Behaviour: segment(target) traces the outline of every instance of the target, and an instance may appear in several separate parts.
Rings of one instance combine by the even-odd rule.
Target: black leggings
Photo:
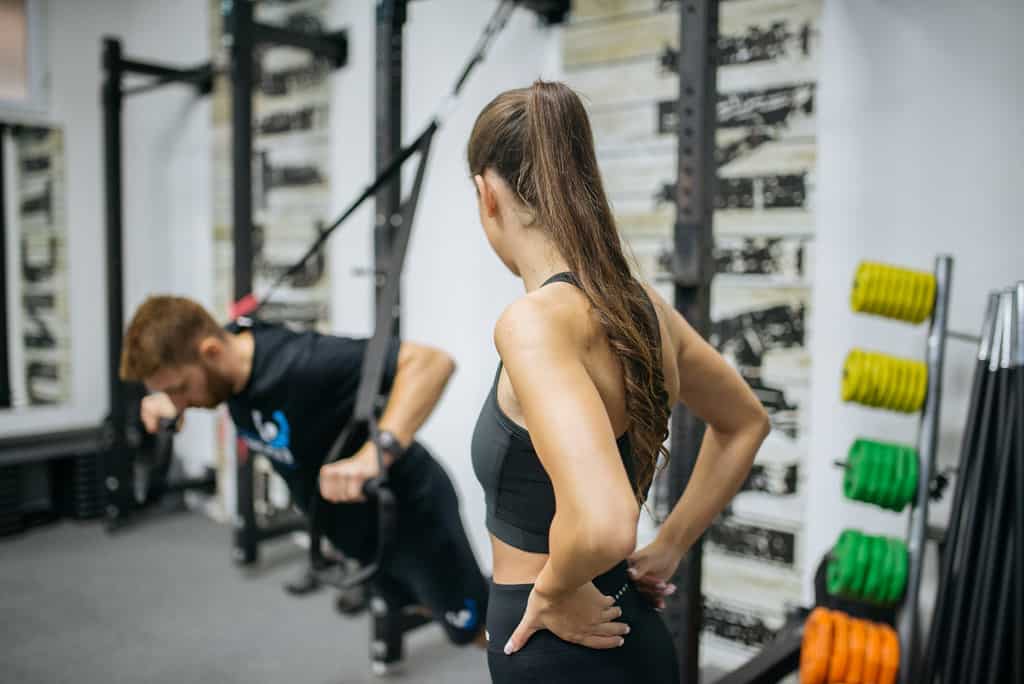
[[[489,584],[480,569],[461,521],[458,496],[445,469],[419,443],[414,443],[390,469],[389,474],[397,503],[399,524],[393,546],[374,580],[376,590],[390,603],[401,605],[419,604],[427,607],[453,643],[464,646],[475,639],[486,619]],[[333,505],[326,509],[322,519],[325,536],[346,555],[367,562],[377,546],[376,513],[371,503]]]
[[[624,611],[620,620],[629,625],[630,631],[622,647],[606,650],[597,650],[566,642],[545,630],[534,634],[523,649],[510,656],[503,654],[504,646],[523,616],[532,584],[510,585],[491,584],[487,620],[489,669],[494,684],[524,684],[528,683],[561,684],[585,683],[590,684],[630,684],[641,681],[650,684],[677,684],[679,678],[676,651],[667,627],[660,616],[635,589],[627,574],[627,566],[624,562],[594,580],[594,584],[606,595],[619,596],[616,604]]]

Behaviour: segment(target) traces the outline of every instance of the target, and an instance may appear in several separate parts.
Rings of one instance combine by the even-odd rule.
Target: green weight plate
[[[855,458],[856,462],[854,466],[851,470],[853,484],[850,498],[859,501],[865,501],[868,479],[870,476],[870,462],[868,454],[868,448],[869,442],[866,440],[858,440],[855,444],[856,453]]]
[[[879,494],[879,482],[877,476],[879,468],[878,465],[878,455],[877,444],[869,440],[866,445],[866,465],[864,470],[865,476],[865,484],[862,498],[859,500],[871,503],[875,503]]]
[[[885,553],[884,542],[881,538],[872,536],[865,539],[870,548],[870,559],[864,586],[860,596],[865,600],[875,601],[880,589],[880,582],[883,566]]]
[[[895,472],[892,497],[890,500],[888,508],[893,511],[898,512],[902,510],[905,504],[904,498],[904,494],[906,490],[906,480],[909,475],[909,463],[905,454],[905,447],[894,445],[892,456],[894,460],[895,468]]]
[[[892,564],[892,573],[887,587],[886,596],[886,602],[891,604],[896,602],[900,599],[901,588],[899,585],[901,575],[900,568],[902,564],[903,558],[901,547],[903,547],[901,540],[894,538],[890,538],[889,543],[891,548]]]
[[[892,600],[895,602],[901,601],[904,595],[909,568],[909,554],[906,544],[900,540],[895,540],[897,551],[897,559],[894,570],[892,596]]]
[[[878,589],[874,597],[876,603],[883,604],[888,602],[896,562],[895,549],[891,543],[891,539],[887,537],[880,537],[883,548],[882,563],[879,575]]]
[[[886,470],[888,474],[885,493],[882,498],[882,506],[890,510],[894,510],[903,482],[899,478],[900,473],[899,466],[899,447],[895,444],[885,444],[885,452]]]
[[[830,588],[831,593],[842,594],[848,592],[856,568],[852,553],[857,536],[856,532],[852,530],[844,530],[841,534],[837,543],[833,550],[833,555],[837,556],[838,566],[834,586],[834,591]]]
[[[841,547],[843,539],[842,534],[839,540],[830,553],[830,557],[827,568],[827,580],[829,593],[838,593],[842,585],[842,561],[844,557],[843,549]]]
[[[856,538],[852,556],[854,566],[853,579],[850,585],[850,594],[855,598],[859,598],[863,592],[871,555],[869,538],[864,535],[858,535]]]
[[[841,566],[837,557],[834,554],[829,560],[827,566],[827,589],[829,594],[834,595],[839,594],[842,585],[841,576]]]
[[[857,500],[856,494],[857,490],[857,474],[862,462],[863,456],[861,444],[862,440],[857,439],[853,443],[848,451],[846,468],[843,475],[843,493],[845,498],[853,500]]]
[[[917,450],[907,446],[906,451],[909,468],[909,475],[906,483],[906,487],[904,497],[908,505],[912,505],[917,494],[919,475],[919,458]]]
[[[894,497],[895,475],[895,460],[892,453],[892,446],[886,443],[879,443],[878,449],[879,453],[879,470],[878,474],[879,482],[879,496],[876,502],[877,505],[884,508],[889,508],[891,502]]]

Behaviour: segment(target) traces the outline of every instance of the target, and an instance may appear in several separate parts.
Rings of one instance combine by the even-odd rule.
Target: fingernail
[[[673,584],[671,585],[670,585],[666,588],[665,595],[673,595],[677,590],[677,586]]]
[[[512,644],[511,640],[509,640],[504,647],[504,652],[507,656],[512,654]]]
[[[633,577],[637,577],[637,572],[634,568],[630,567],[628,571],[629,576]]]
[[[656,585],[658,589],[665,589],[666,585],[665,582],[658,582],[658,584]]]
[[[620,647],[624,645],[624,639],[620,637],[618,645]]]
[[[625,630],[625,634],[629,634],[631,630],[631,628],[627,625],[626,624]]]

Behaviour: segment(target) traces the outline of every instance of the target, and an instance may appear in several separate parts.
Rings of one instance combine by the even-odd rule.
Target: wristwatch
[[[404,453],[405,448],[394,433],[386,430],[378,431],[378,438],[377,443],[380,448],[392,456],[393,459],[398,459]]]

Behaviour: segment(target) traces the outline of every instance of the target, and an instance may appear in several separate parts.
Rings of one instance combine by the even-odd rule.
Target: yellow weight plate
[[[911,407],[911,412],[918,412],[922,410],[925,402],[927,391],[927,369],[924,363],[919,362],[915,362],[914,369],[915,373],[914,394],[913,401]]]
[[[894,313],[895,318],[905,322],[909,322],[909,313],[913,297],[914,283],[915,279],[913,273],[902,269],[899,276],[899,285],[896,300],[896,309]]]
[[[898,269],[890,266],[886,268],[887,275],[886,294],[885,299],[884,316],[888,318],[896,318],[899,294],[901,289],[901,275]]]
[[[870,407],[874,407],[878,408],[879,400],[882,396],[882,361],[877,353],[871,352],[867,359],[867,367],[868,391],[864,401]]]
[[[896,367],[896,383],[898,387],[896,395],[894,399],[894,410],[907,413],[911,391],[911,377],[910,370],[907,364],[899,363]]]
[[[855,385],[855,360],[858,353],[855,348],[848,353],[843,366],[841,381],[841,398],[845,403],[853,400]]]
[[[850,306],[852,311],[857,312],[863,312],[867,298],[867,294],[869,290],[869,278],[867,272],[867,262],[861,262],[858,266],[855,272],[851,290]]]
[[[910,322],[916,324],[920,323],[919,310],[924,294],[924,289],[925,285],[920,273],[913,273],[909,280],[909,288],[906,303],[905,319]]]
[[[926,279],[925,284],[925,294],[922,302],[923,308],[920,314],[921,318],[920,320],[923,321],[931,317],[933,312],[936,290],[936,283],[934,275],[929,274]]]

